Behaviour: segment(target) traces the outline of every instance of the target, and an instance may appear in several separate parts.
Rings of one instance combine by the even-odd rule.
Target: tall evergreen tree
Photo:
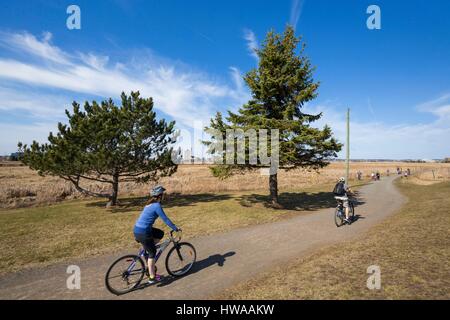
[[[131,92],[131,96],[121,93],[121,107],[115,105],[112,99],[104,101],[99,104],[94,101],[90,105],[87,101],[82,112],[79,104],[74,101],[72,115],[67,109],[68,125],[59,122],[56,136],[51,133],[48,138],[49,143],[40,144],[34,140],[30,147],[19,142],[19,150],[23,152],[22,161],[41,175],[51,175],[58,176],[72,183],[78,191],[92,196],[105,197],[109,198],[109,205],[116,205],[120,182],[141,182],[156,181],[159,177],[173,174],[178,166],[171,161],[171,145],[174,141],[174,122],[167,123],[163,119],[158,121],[153,110],[153,98],[141,98],[139,92]],[[103,193],[90,190],[81,184],[87,181],[94,181],[111,185],[110,192]]]
[[[257,68],[250,70],[244,78],[252,94],[252,98],[235,113],[229,111],[225,121],[219,112],[211,121],[210,126],[204,129],[208,132],[221,132],[222,137],[211,135],[211,140],[203,142],[210,146],[219,143],[225,143],[227,129],[241,129],[245,132],[252,129],[256,130],[265,129],[269,131],[275,129],[279,130],[279,168],[290,170],[300,167],[318,169],[327,165],[329,158],[337,156],[342,146],[333,136],[330,127],[326,126],[322,129],[310,127],[311,123],[321,118],[322,113],[315,115],[307,114],[301,111],[306,102],[310,101],[316,97],[319,84],[313,80],[312,74],[314,69],[304,51],[305,43],[295,36],[293,28],[289,25],[283,34],[277,34],[270,30],[260,49],[256,50],[259,60]],[[220,164],[211,168],[214,175],[223,178],[244,170],[249,170],[262,167],[259,158],[257,164],[250,164],[248,160],[244,165],[232,164]],[[269,179],[269,187],[272,204],[278,204],[278,180],[276,172],[271,172]],[[268,138],[267,150],[271,157],[271,142]],[[220,157],[225,157],[225,152],[212,150]],[[245,141],[245,149],[249,151],[248,140]]]

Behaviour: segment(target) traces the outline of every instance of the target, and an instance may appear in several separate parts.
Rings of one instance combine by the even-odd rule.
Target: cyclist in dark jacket
[[[348,196],[351,192],[351,190],[348,186],[344,177],[341,177],[336,185],[334,189],[335,199],[342,201],[344,209],[345,209],[345,221],[350,224],[351,222],[349,216],[349,201]]]

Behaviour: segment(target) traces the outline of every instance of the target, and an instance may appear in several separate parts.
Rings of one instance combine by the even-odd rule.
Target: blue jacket
[[[173,230],[177,230],[178,229],[174,223],[167,217],[162,208],[160,202],[156,202],[149,205],[145,206],[134,226],[134,233],[141,234],[150,234],[152,230],[152,227],[156,219],[159,217]]]

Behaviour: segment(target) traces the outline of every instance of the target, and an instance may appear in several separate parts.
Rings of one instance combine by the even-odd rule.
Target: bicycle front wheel
[[[106,287],[110,292],[114,294],[119,295],[127,293],[131,291],[139,285],[143,278],[146,270],[145,264],[141,258],[137,255],[126,255],[116,260],[109,268],[106,274],[105,279],[105,283]]]
[[[179,243],[174,245],[168,253],[166,259],[166,268],[168,273],[172,276],[178,277],[184,275],[190,271],[192,267],[196,260],[196,249],[190,244],[185,242],[183,243]]]
[[[352,221],[354,220],[355,214],[354,206],[352,202],[350,200],[349,202],[349,216]]]

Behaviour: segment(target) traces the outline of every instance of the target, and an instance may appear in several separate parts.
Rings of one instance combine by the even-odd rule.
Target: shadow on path
[[[313,211],[322,209],[331,208],[336,206],[336,201],[332,192],[286,192],[279,194],[279,201],[281,205],[280,209],[302,211]],[[250,195],[244,195],[238,198],[239,203],[243,206],[250,207],[258,203],[262,204],[266,207],[272,207],[269,195],[252,194]],[[351,197],[355,207],[364,204],[364,202],[357,191]]]
[[[215,194],[211,193],[191,194],[181,194],[177,193],[167,195],[163,204],[164,208],[181,207],[191,206],[203,202],[216,202],[229,200],[235,198],[243,207],[249,207],[260,204],[268,208],[301,211],[312,211],[321,209],[335,207],[336,201],[332,192],[309,192],[285,192],[279,194],[279,201],[282,207],[274,208],[270,202],[270,196],[263,194],[246,194],[237,197],[231,194]],[[123,198],[118,200],[119,204],[115,207],[112,207],[108,210],[112,213],[125,213],[135,211],[140,211],[146,204],[149,198],[146,196],[134,197]],[[105,207],[108,201],[104,200],[91,202],[86,204],[87,207]],[[359,196],[357,190],[352,197],[355,207],[364,203]]]
[[[357,214],[356,213],[352,221],[351,222],[352,224],[356,222],[361,219],[365,219],[365,217],[361,215]]]
[[[233,250],[224,254],[216,254],[209,256],[209,257],[199,261],[196,261],[191,270],[185,276],[179,277],[174,277],[169,275],[163,278],[159,283],[153,284],[144,283],[135,288],[133,291],[140,290],[144,289],[151,286],[164,287],[169,285],[179,279],[184,278],[217,264],[218,266],[222,267],[226,261],[226,259],[236,254]]]

